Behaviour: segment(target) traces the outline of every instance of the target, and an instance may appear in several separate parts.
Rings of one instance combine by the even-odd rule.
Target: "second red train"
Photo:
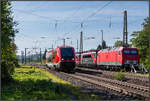
[[[113,47],[115,48],[110,48],[99,50],[95,50],[85,51],[81,53],[77,53],[76,56],[76,62],[77,66],[83,66],[90,67],[94,68],[94,67],[102,69],[113,69],[117,70],[124,69],[127,71],[131,71],[129,70],[134,69],[136,71],[140,69],[138,68],[139,62],[139,53],[137,48],[133,48],[119,47]]]

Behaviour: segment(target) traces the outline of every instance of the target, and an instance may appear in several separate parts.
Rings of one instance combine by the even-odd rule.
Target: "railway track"
[[[109,90],[115,91],[117,93],[123,94],[131,97],[135,97],[139,99],[145,99],[149,98],[149,88],[147,87],[137,85],[123,82],[115,80],[107,79],[108,78],[103,78],[87,74],[79,73],[70,74],[62,72],[58,72],[62,75],[64,75],[70,77],[75,78],[82,81],[89,83],[98,87],[103,87]],[[38,66],[47,69],[44,66],[38,65]],[[57,71],[52,71],[55,72]]]
[[[128,84],[130,83],[125,83],[120,81],[107,79],[105,78],[98,78],[98,77],[86,74],[77,73],[73,74],[69,74],[61,72],[64,76],[65,75],[76,78],[77,79],[79,79],[86,82],[102,87],[104,87],[110,90],[117,91],[115,92],[121,93],[126,95],[135,97],[139,98],[143,98],[144,99],[149,98],[149,88],[147,87],[143,87],[138,85]]]
[[[76,73],[78,75],[90,78],[95,79],[106,82],[107,84],[107,82],[113,84],[115,84],[123,86],[128,87],[132,89],[140,90],[145,92],[149,92],[149,87],[141,86],[133,84],[131,84],[129,83],[116,80],[113,80],[104,78],[91,75],[88,74]]]
[[[126,78],[129,79],[137,80],[143,82],[149,82],[149,78],[148,77],[140,76],[135,75],[137,74],[128,73],[124,73]],[[77,67],[77,69],[91,71],[92,72],[96,72],[103,73],[105,75],[113,75],[117,74],[117,72],[107,71],[98,69],[98,70],[91,69],[87,68],[82,68],[84,67],[81,68]]]

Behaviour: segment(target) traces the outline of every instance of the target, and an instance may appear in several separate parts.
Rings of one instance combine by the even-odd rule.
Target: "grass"
[[[37,69],[33,70],[35,69],[27,67],[26,68],[22,67],[24,68],[17,68],[16,67],[15,72],[12,76],[14,80],[9,83],[6,85],[2,85],[2,99],[5,100],[21,100],[19,99],[28,100],[36,100],[45,99],[45,100],[49,99],[53,100],[58,99],[70,99],[67,95],[66,93],[61,86],[57,86],[54,84],[52,82],[45,74],[41,72]],[[60,92],[61,91],[63,92]]]
[[[136,73],[137,76],[140,76],[149,77],[149,73],[145,74]]]
[[[68,95],[70,94],[74,96],[78,99],[80,100],[87,99],[98,99],[100,98],[96,95],[92,94],[87,94],[80,92],[80,89],[74,86],[71,86],[69,82],[62,80],[56,76],[55,76],[51,74],[45,70],[44,69],[34,68],[30,66],[21,65],[23,66],[19,68],[15,68],[15,73],[12,75],[13,79],[11,82],[4,84],[6,83],[2,83],[2,87],[1,91],[2,95],[2,100],[69,100],[73,99]]]

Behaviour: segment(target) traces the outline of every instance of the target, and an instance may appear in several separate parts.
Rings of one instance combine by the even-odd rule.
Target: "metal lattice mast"
[[[83,50],[83,34],[82,30],[83,26],[83,23],[81,23],[81,27],[80,40],[80,52],[84,51]]]
[[[127,11],[125,9],[124,14],[124,20],[123,33],[123,46],[126,47],[128,46],[128,38],[127,25]]]
[[[103,45],[103,30],[101,30],[102,34],[102,50],[104,48]]]

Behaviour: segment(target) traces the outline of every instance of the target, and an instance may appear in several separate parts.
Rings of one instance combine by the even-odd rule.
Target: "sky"
[[[101,30],[103,30],[103,38],[108,46],[113,46],[116,40],[122,40],[123,34],[123,16],[124,10],[127,10],[128,32],[128,41],[130,44],[131,34],[135,31],[143,30],[141,25],[144,21],[144,19],[148,17],[148,1],[131,1],[120,1],[122,2],[114,1],[77,1],[71,1],[69,2],[65,1],[59,2],[61,1],[29,1],[12,1],[12,12],[13,10],[12,16],[14,17],[14,21],[18,22],[18,26],[15,28],[20,31],[16,34],[15,41],[18,48],[18,56],[25,48],[29,48],[28,50],[35,48],[41,48],[43,52],[45,48],[52,48],[52,44],[54,49],[55,47],[63,45],[63,38],[66,38],[65,44],[74,47],[77,52],[77,39],[80,43],[80,32],[83,31],[83,50],[96,49],[99,44],[101,44],[102,39],[101,34]],[[96,39],[88,39],[88,37],[93,37]],[[81,21],[83,25],[81,29],[81,27]],[[116,39],[117,36],[121,39]],[[78,47],[79,49],[79,44]]]

